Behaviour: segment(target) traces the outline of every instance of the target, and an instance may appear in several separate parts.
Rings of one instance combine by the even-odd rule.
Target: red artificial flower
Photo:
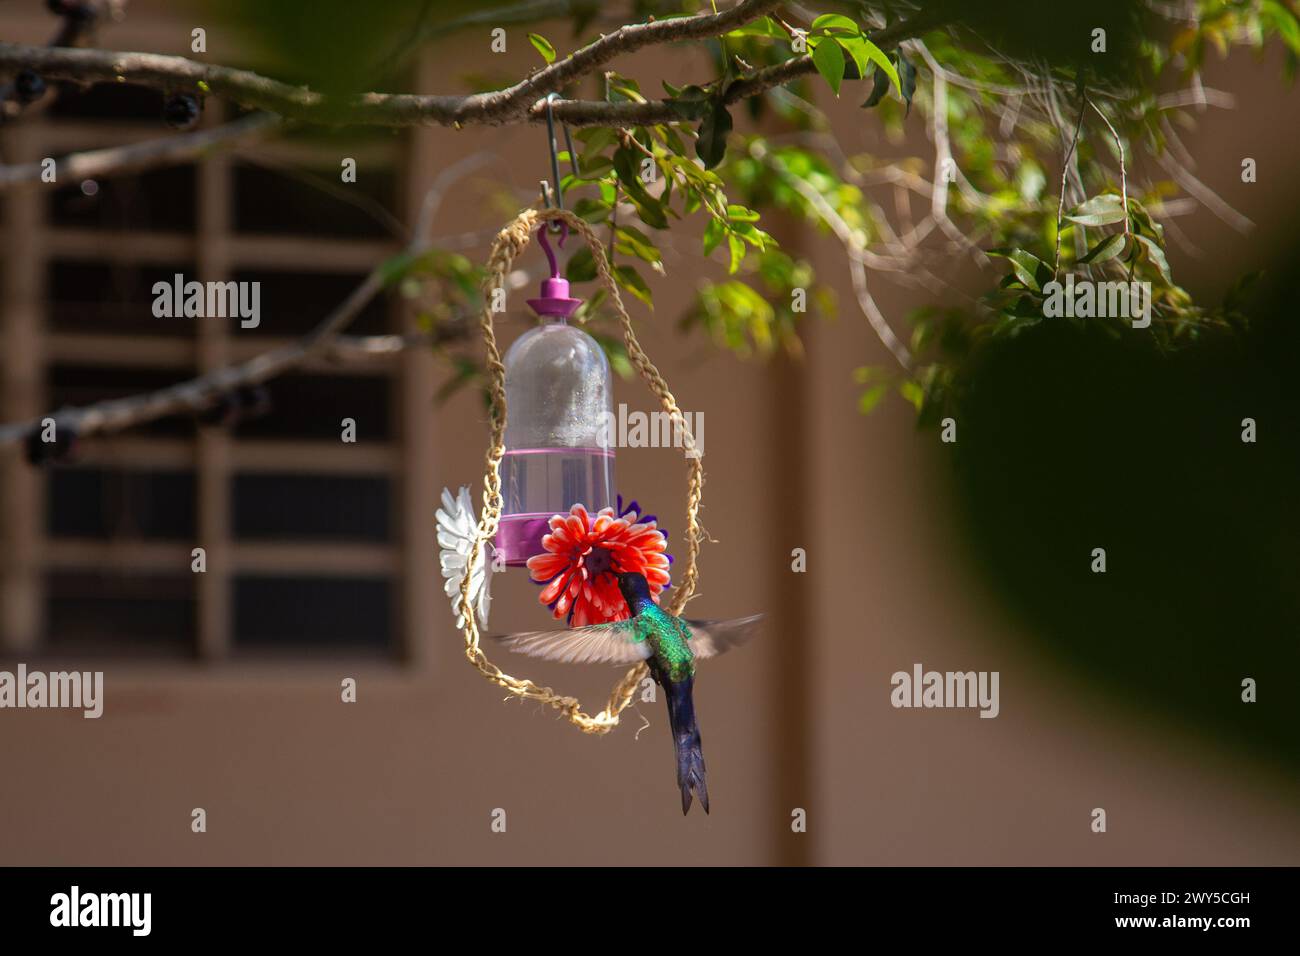
[[[669,585],[671,556],[666,553],[667,538],[653,516],[642,516],[636,501],[623,509],[620,495],[618,512],[608,506],[592,517],[581,503],[573,505],[568,515],[556,514],[549,519],[550,532],[541,539],[545,551],[526,561],[533,581],[544,585],[538,600],[551,609],[555,619],[565,619],[575,627],[621,620],[629,617],[628,607],[618,587],[616,572],[637,572],[645,576],[655,599]]]

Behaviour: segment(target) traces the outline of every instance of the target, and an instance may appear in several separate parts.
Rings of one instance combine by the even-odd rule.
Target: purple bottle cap
[[[547,236],[547,225],[543,224],[538,233],[538,239],[547,257],[552,275],[541,283],[541,297],[527,300],[527,304],[538,315],[544,317],[555,317],[567,319],[582,305],[583,300],[571,297],[569,282],[560,275],[557,261]],[[558,243],[562,246],[568,235],[567,224],[562,223],[562,236]]]

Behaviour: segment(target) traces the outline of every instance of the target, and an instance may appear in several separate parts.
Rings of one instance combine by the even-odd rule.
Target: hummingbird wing
[[[511,651],[540,658],[567,663],[593,663],[626,664],[639,662],[651,657],[651,647],[643,637],[638,636],[632,619],[569,629],[518,633],[498,637]]]
[[[726,620],[706,621],[686,620],[692,635],[688,643],[697,660],[716,656],[746,641],[756,633],[764,615],[759,614],[746,617]]]

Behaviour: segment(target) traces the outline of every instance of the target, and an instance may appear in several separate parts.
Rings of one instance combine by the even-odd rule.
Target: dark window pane
[[[158,121],[160,135],[166,135],[168,131],[162,120],[163,95],[161,91],[133,84],[99,83],[82,90],[72,84],[64,84],[49,110],[51,116],[72,118],[154,120]]]
[[[387,440],[390,434],[390,382],[384,376],[328,376],[291,374],[276,379],[267,385],[271,407],[265,416],[238,423],[235,429],[239,438],[304,438],[341,441],[343,417],[355,419],[357,442]]]
[[[389,533],[390,483],[385,477],[270,474],[241,474],[233,479],[233,535],[237,538],[313,538],[346,539],[380,542],[388,541]]]
[[[256,281],[260,283],[259,294],[260,323],[256,328],[244,329],[236,325],[231,332],[236,336],[259,334],[282,336],[298,336],[311,330],[352,293],[365,277],[360,275],[312,272],[273,272],[244,270],[233,273],[235,281]],[[373,299],[347,327],[352,334],[382,334],[390,330],[387,300],[381,296]]]
[[[195,482],[193,473],[73,467],[53,469],[48,475],[47,520],[48,533],[55,537],[129,537],[181,540],[191,540],[195,534]]]
[[[46,575],[47,635],[42,649],[55,656],[88,654],[107,657],[192,656],[196,650],[194,574],[166,575],[109,569],[77,571],[55,571]]]
[[[193,166],[175,166],[144,172],[136,175],[108,178],[98,181],[92,196],[83,192],[81,181],[65,184],[50,195],[50,220],[55,226],[112,230],[148,230],[170,232],[190,232],[196,227],[195,199],[195,171]]]
[[[391,170],[369,167],[359,171],[356,183],[345,184],[346,194],[340,194],[339,166],[329,171],[298,176],[254,165],[239,164],[233,169],[234,193],[233,229],[238,233],[363,238],[392,238],[393,234],[384,217],[371,207],[393,210],[396,204],[396,178]],[[353,197],[363,205],[344,199],[341,195]]]
[[[308,648],[365,648],[388,650],[391,638],[391,584],[388,578],[243,577],[234,580],[234,640],[237,647],[262,649],[283,647],[299,651]]]
[[[54,331],[105,334],[141,334],[155,336],[194,336],[199,320],[185,317],[159,318],[153,315],[154,283],[162,281],[172,285],[177,272],[189,279],[195,275],[194,267],[181,264],[170,266],[111,265],[85,261],[57,260],[50,265],[48,275],[51,321]],[[238,320],[232,320],[237,331]]]

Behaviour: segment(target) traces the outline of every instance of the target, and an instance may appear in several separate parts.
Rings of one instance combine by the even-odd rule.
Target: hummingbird
[[[672,615],[653,601],[647,580],[640,572],[614,572],[631,617],[624,620],[564,630],[512,634],[500,638],[511,651],[561,662],[627,664],[645,661],[655,682],[664,689],[677,763],[677,780],[681,794],[683,815],[689,812],[694,794],[707,815],[709,808],[705,766],[693,699],[696,660],[713,657],[748,639],[762,615],[722,621],[694,621]]]

